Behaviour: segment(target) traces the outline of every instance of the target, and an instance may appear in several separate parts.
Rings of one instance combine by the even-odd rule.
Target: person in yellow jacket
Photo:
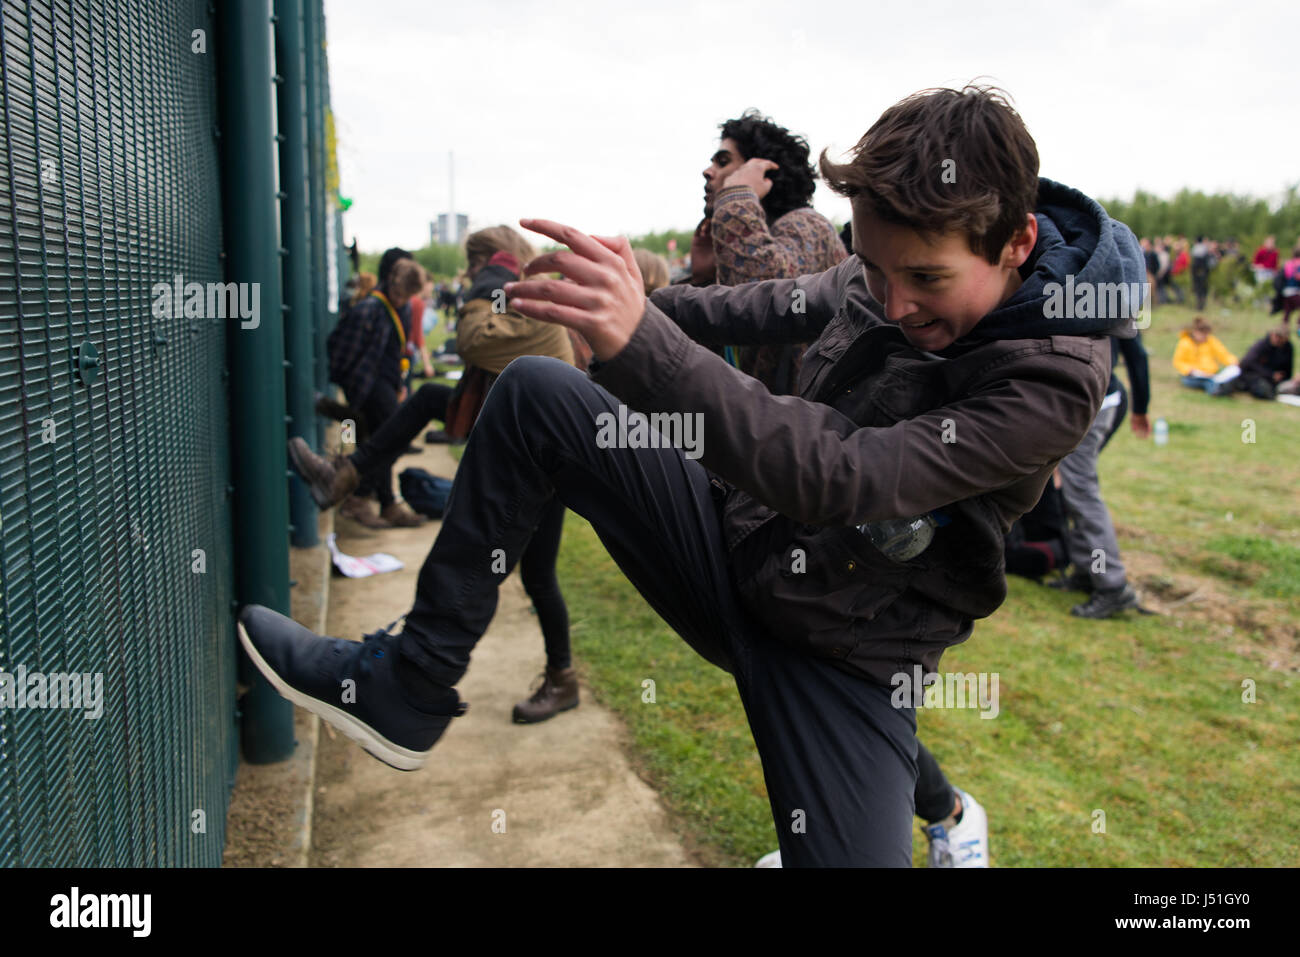
[[[1211,395],[1218,396],[1230,395],[1233,391],[1232,382],[1240,372],[1237,359],[1212,332],[1211,324],[1199,315],[1181,334],[1175,350],[1173,364],[1180,375],[1183,386],[1202,390]]]

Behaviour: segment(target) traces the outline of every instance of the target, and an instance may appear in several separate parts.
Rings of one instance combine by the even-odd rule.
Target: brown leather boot
[[[379,515],[375,508],[373,500],[353,495],[348,497],[340,508],[338,514],[348,518],[366,527],[376,529],[391,528],[390,524]]]
[[[424,524],[425,518],[413,511],[404,500],[395,500],[381,510],[380,517],[394,527],[417,527]]]
[[[295,437],[289,440],[289,457],[296,471],[307,482],[314,500],[321,509],[332,508],[345,500],[359,485],[360,477],[355,467],[347,456],[339,454],[326,458],[315,454],[303,438]]]
[[[548,667],[542,675],[542,684],[528,699],[517,703],[513,710],[514,723],[534,723],[546,720],[563,711],[577,707],[579,702],[577,673],[574,667],[558,670]]]

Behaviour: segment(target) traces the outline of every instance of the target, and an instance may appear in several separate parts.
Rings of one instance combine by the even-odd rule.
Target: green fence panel
[[[222,239],[211,18],[206,0],[89,0],[0,2],[0,504],[0,667],[13,691],[24,668],[32,701],[0,700],[0,865],[83,866],[219,865],[228,799],[237,757],[226,357],[228,320],[169,300],[222,281]],[[77,675],[103,681],[99,717],[85,688],[81,707],[37,707],[32,675]]]

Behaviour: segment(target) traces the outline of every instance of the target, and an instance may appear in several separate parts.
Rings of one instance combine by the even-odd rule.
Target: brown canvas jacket
[[[1110,375],[1110,345],[1106,335],[1046,335],[1041,338],[961,340],[938,356],[913,349],[867,293],[859,259],[853,257],[819,275],[731,287],[672,286],[655,292],[629,344],[608,362],[593,364],[593,379],[638,412],[701,412],[705,431],[701,462],[722,481],[722,520],[733,578],[747,611],[768,633],[882,683],[916,663],[934,671],[943,648],[968,638],[973,619],[991,614],[1006,598],[1003,535],[1015,520],[1035,504],[1057,463],[1079,443],[1097,413]],[[762,384],[732,368],[705,345],[809,342],[796,396],[772,396]],[[856,526],[869,521],[924,514],[941,509],[949,520],[922,555],[900,564],[880,554]]]
[[[572,343],[564,327],[527,317],[513,311],[498,312],[494,310],[492,299],[476,298],[467,301],[460,311],[456,331],[457,354],[467,362],[480,367],[495,377],[515,358],[522,355],[542,355],[554,357],[575,365]]]

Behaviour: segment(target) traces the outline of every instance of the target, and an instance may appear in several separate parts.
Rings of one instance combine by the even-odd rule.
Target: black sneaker
[[[1071,610],[1071,614],[1078,617],[1094,619],[1105,619],[1125,610],[1140,609],[1139,597],[1131,584],[1126,583],[1121,588],[1096,591],[1087,603],[1075,606]]]
[[[241,643],[256,666],[278,692],[293,703],[321,717],[381,761],[399,770],[417,770],[427,762],[428,754],[453,717],[464,714],[467,707],[451,688],[446,691],[446,702],[433,713],[410,707],[394,673],[398,638],[384,629],[365,636],[363,643],[319,636],[288,618],[260,605],[247,605],[240,611],[237,627]]]

